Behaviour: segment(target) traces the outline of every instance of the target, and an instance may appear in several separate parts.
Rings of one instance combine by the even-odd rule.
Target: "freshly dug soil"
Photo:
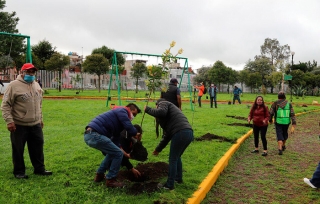
[[[236,138],[234,139],[230,139],[222,136],[214,135],[216,134],[207,133],[206,134],[200,137],[195,139],[197,141],[210,140],[208,141],[213,140],[219,140],[221,142],[228,142],[235,143],[237,139]]]
[[[141,177],[136,179],[131,171],[123,170],[121,170],[118,175],[117,180],[121,181],[126,183],[127,193],[135,195],[143,193],[150,193],[160,190],[157,188],[157,184],[158,184],[160,179],[165,178],[167,178],[169,165],[167,163],[163,162],[158,162],[154,163],[140,163],[134,168],[136,169],[141,173]]]

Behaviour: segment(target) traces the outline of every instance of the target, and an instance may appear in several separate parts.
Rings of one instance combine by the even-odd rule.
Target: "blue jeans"
[[[236,99],[239,103],[240,105],[241,103],[241,102],[240,98],[238,94],[234,94],[233,100],[233,104],[235,104]]]
[[[99,169],[98,167],[97,173],[104,173],[108,170],[109,170],[108,174],[106,176],[107,179],[110,179],[116,177],[120,169],[123,153],[120,148],[113,143],[109,138],[96,132],[90,132],[92,133],[88,133],[84,134],[84,141],[85,141],[87,145],[100,151],[106,154],[105,158],[104,159],[101,163]]]
[[[313,175],[313,176],[310,180],[310,181],[315,187],[320,188],[320,161],[319,163]]]
[[[171,140],[170,150],[169,159],[169,171],[168,178],[166,184],[166,186],[170,188],[174,188],[174,184],[175,180],[180,181],[182,181],[182,162],[181,157],[185,150],[188,146],[193,140],[194,139],[193,132],[191,129],[184,129],[174,134]]]

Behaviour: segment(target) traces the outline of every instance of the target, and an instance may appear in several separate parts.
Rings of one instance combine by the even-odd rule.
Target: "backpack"
[[[207,88],[205,86],[204,89],[203,94],[206,94],[207,92]]]

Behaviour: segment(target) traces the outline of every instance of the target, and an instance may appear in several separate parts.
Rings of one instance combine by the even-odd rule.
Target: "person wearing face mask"
[[[261,96],[257,96],[255,100],[249,113],[248,120],[248,124],[252,119],[253,123],[253,127],[254,141],[255,149],[250,153],[259,153],[259,147],[258,149],[259,143],[259,133],[260,133],[263,146],[263,151],[262,156],[267,156],[267,143],[266,136],[268,125],[269,115],[270,117],[268,108],[264,103],[263,97]]]
[[[42,102],[43,92],[39,84],[35,82],[35,75],[37,70],[32,63],[26,63],[22,66],[20,75],[18,75],[17,79],[11,82],[4,93],[3,99],[1,107],[2,111],[2,115],[7,125],[7,128],[10,132],[10,137],[12,146],[13,172],[15,178],[22,179],[27,179],[26,169],[24,161],[24,152],[25,144],[27,143],[30,159],[34,169],[34,174],[46,176],[48,175],[52,175],[52,172],[45,169],[43,147],[44,143],[43,132]]]
[[[129,103],[128,105],[124,107],[118,106],[113,108],[113,109],[103,113],[94,118],[85,128],[84,136],[84,140],[87,145],[100,151],[105,154],[105,157],[101,163],[96,173],[94,180],[96,182],[102,182],[106,177],[106,187],[124,187],[123,183],[117,181],[116,178],[120,169],[121,164],[123,156],[123,152],[120,148],[120,134],[123,130],[127,130],[127,136],[130,138],[136,136],[137,138],[140,134],[133,125],[130,121],[141,111],[137,105],[133,103]],[[104,174],[107,168],[108,172],[105,176]]]

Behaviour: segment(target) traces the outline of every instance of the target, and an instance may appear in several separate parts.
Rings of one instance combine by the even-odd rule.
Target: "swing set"
[[[112,62],[112,69],[110,73],[110,79],[109,84],[108,95],[106,105],[108,108],[108,103],[111,98],[110,91],[110,90],[112,79],[113,74],[115,73],[116,77],[116,81],[118,90],[117,89],[118,95],[118,100],[120,107],[121,105],[121,89],[120,84],[118,67],[117,60],[117,54],[125,54],[132,55],[132,59],[133,57],[133,55],[145,56],[152,57],[158,57],[162,58],[163,57],[162,55],[152,54],[136,53],[132,52],[128,52],[114,51],[114,54]],[[181,80],[182,83],[182,80],[186,69],[187,71],[188,69],[188,58],[175,56],[177,57],[173,57],[180,60],[185,60],[184,67],[182,71]],[[192,101],[192,91],[190,83],[190,74],[188,71],[188,88],[190,96],[190,101],[191,109],[193,110],[194,107]],[[149,93],[147,102],[147,104],[151,96]],[[179,89],[181,85],[181,83],[180,82],[179,85]]]
[[[30,44],[30,36],[18,34],[8,33],[4,32],[0,32],[0,35],[6,35],[10,36],[12,38],[11,41],[10,48],[7,60],[7,64],[5,68],[3,69],[7,69],[7,67],[9,60],[11,52],[12,46],[12,42],[13,38],[12,37],[19,37],[26,38],[27,40],[26,58],[26,63],[32,63],[31,47]],[[0,74],[2,76],[7,76],[7,74]],[[10,74],[9,77],[10,79]]]

